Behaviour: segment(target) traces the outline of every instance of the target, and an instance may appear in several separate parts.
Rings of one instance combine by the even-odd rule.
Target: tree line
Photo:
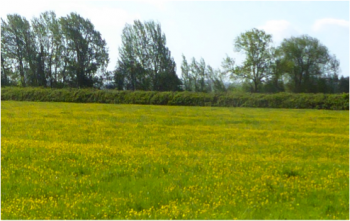
[[[261,30],[253,29],[239,35],[234,41],[234,51],[245,54],[245,61],[240,65],[236,65],[234,58],[227,56],[223,59],[221,69],[213,70],[210,66],[206,66],[203,58],[198,63],[194,57],[189,65],[184,55],[181,68],[183,81],[185,90],[206,92],[211,91],[222,91],[235,90],[238,84],[242,91],[273,93],[279,92],[314,93],[340,93],[349,91],[349,77],[343,77],[339,78],[339,61],[335,55],[331,55],[326,46],[322,45],[317,39],[306,35],[284,39],[280,46],[276,47],[272,47],[272,36]],[[231,85],[227,83],[227,79],[231,80]]]
[[[76,13],[71,13],[67,16],[58,18],[54,12],[50,11],[43,13],[29,21],[17,14],[7,15],[7,19],[1,19],[1,85],[35,86],[58,88],[70,87],[81,88],[95,87],[100,88],[115,88],[119,90],[172,91],[216,92],[241,91],[273,93],[286,91],[300,93],[340,93],[349,91],[349,77],[339,77],[339,61],[318,39],[305,35],[286,39],[277,47],[273,47],[272,36],[261,30],[255,29],[244,32],[234,39],[233,50],[245,54],[245,60],[241,65],[237,65],[234,58],[227,56],[223,59],[221,68],[215,69],[206,63],[202,57],[198,62],[194,57],[189,63],[182,54],[181,77],[176,74],[176,64],[166,43],[166,37],[161,28],[160,24],[153,21],[142,22],[136,19],[133,24],[126,24],[122,33],[122,43],[119,49],[119,57],[114,71],[106,71],[109,60],[108,49],[105,41],[89,19],[85,19]]]
[[[76,13],[71,13],[65,17],[57,18],[55,13],[51,11],[42,13],[39,17],[33,18],[30,22],[25,18],[17,14],[7,15],[7,20],[1,19],[1,85],[38,86],[59,88],[62,87],[92,87],[99,81],[98,74],[105,72],[109,59],[105,41],[99,32],[95,30],[94,25],[87,19],[85,19]]]

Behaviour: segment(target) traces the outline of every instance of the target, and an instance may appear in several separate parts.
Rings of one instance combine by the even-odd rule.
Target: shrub
[[[230,107],[249,107],[272,108],[324,109],[337,110],[349,110],[349,94],[297,94],[287,93],[265,94],[241,93],[206,93],[184,92],[166,92],[144,91],[128,91],[108,90],[86,89],[51,89],[39,88],[1,87],[1,100],[34,101],[63,102],[92,103],[138,104],[170,105],[191,106],[207,106]]]

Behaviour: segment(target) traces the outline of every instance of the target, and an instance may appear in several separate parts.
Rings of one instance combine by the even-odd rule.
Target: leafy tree
[[[56,14],[52,11],[41,13],[40,17],[32,19],[32,25],[34,33],[36,37],[38,55],[37,62],[38,66],[37,70],[41,84],[46,86],[47,80],[51,87],[55,86],[58,82],[60,77],[58,72],[61,71],[61,66],[63,63],[63,57],[61,56],[63,48],[61,29],[59,22],[60,21],[56,18]]]
[[[22,86],[26,86],[32,79],[33,74],[34,70],[34,63],[32,43],[30,25],[28,21],[24,18],[17,14],[7,15],[7,21],[1,20],[1,42],[2,54],[4,63],[11,63],[15,68],[15,72],[19,73],[19,84]],[[4,67],[4,75],[6,75],[6,71]]]
[[[93,87],[95,76],[98,70],[103,71],[107,66],[109,59],[105,41],[99,32],[95,30],[93,24],[87,19],[82,18],[81,16],[75,13],[72,13],[67,16],[60,19],[60,25],[61,23],[63,37],[66,42],[65,46],[67,47],[66,52],[66,64],[74,75],[72,77],[76,87]]]
[[[253,92],[258,92],[259,87],[262,82],[267,80],[270,76],[269,67],[271,63],[272,37],[271,35],[267,34],[263,31],[255,28],[251,30],[241,34],[235,40],[235,50],[239,52],[243,51],[246,56],[246,58],[242,66],[237,66],[233,71],[231,68],[232,77],[244,79],[252,83],[253,88]],[[229,60],[226,58],[227,66],[230,66]]]
[[[188,63],[185,57],[186,56],[183,56],[183,60],[181,68],[182,72],[182,79],[184,83],[184,90],[192,91],[197,92],[205,92],[210,91],[210,87],[207,74],[207,68],[203,57],[198,63],[195,58],[192,58],[192,61],[190,65]]]
[[[114,74],[114,78],[119,90],[123,89],[130,90],[150,90],[151,86],[150,85],[151,80],[149,76],[147,75],[147,71],[138,63],[135,65],[134,61],[130,61],[126,60],[125,62],[119,61],[118,61],[116,70],[115,70]]]
[[[138,20],[135,20],[133,25],[126,24],[122,36],[122,45],[119,49],[120,58],[117,63],[117,68],[115,72],[120,83],[120,78],[124,75],[127,89],[136,90],[153,90],[157,91],[172,90],[178,90],[181,83],[175,72],[176,66],[174,59],[172,58],[169,50],[166,46],[166,39],[161,30],[161,26],[153,21],[143,23]]]
[[[185,56],[183,54],[183,60],[181,68],[182,74],[182,80],[184,84],[184,90],[191,91],[200,92],[221,91],[226,91],[226,88],[224,82],[226,74],[218,69],[219,70],[214,70],[211,66],[206,64],[202,57],[198,63],[195,58],[192,58],[192,61],[190,65],[188,63]]]
[[[299,37],[292,37],[288,39],[284,39],[279,49],[281,50],[284,61],[289,63],[289,67],[287,71],[290,78],[291,82],[292,91],[297,92],[312,92],[313,88],[315,88],[315,81],[325,75],[329,69],[330,62],[331,60],[327,48],[323,45],[315,38],[305,35]],[[333,60],[333,70],[335,70],[337,65]]]
[[[208,75],[206,67],[206,64],[203,58],[202,57],[198,63],[195,59],[194,57],[192,60],[191,67],[192,71],[195,81],[195,91],[198,92],[208,92],[210,87],[208,84]]]
[[[271,56],[270,65],[269,65],[267,70],[265,71],[269,72],[270,78],[267,79],[264,83],[261,88],[261,92],[270,93],[276,93],[285,91],[284,80],[286,72],[288,69],[290,65],[290,63],[284,60],[281,56],[281,51],[279,50],[272,49],[271,52]]]
[[[211,82],[211,91],[216,92],[226,92],[227,90],[226,85],[225,87],[226,73],[222,71],[219,69],[215,70],[210,66],[208,64],[207,69],[208,74],[207,75]]]
[[[183,85],[183,89],[187,91],[192,91],[193,89],[193,79],[190,73],[190,67],[187,61],[185,56],[183,54],[182,56],[183,60],[181,66],[181,72]]]

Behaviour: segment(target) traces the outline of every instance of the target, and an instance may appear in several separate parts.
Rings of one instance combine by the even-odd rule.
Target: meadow
[[[60,103],[1,101],[1,219],[8,219],[349,219],[349,111],[241,108],[133,105]]]

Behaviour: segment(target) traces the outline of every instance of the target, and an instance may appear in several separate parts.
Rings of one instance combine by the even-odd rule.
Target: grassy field
[[[2,101],[1,108],[1,219],[349,219],[349,111],[344,111],[269,109],[192,107],[124,105],[20,102]]]

